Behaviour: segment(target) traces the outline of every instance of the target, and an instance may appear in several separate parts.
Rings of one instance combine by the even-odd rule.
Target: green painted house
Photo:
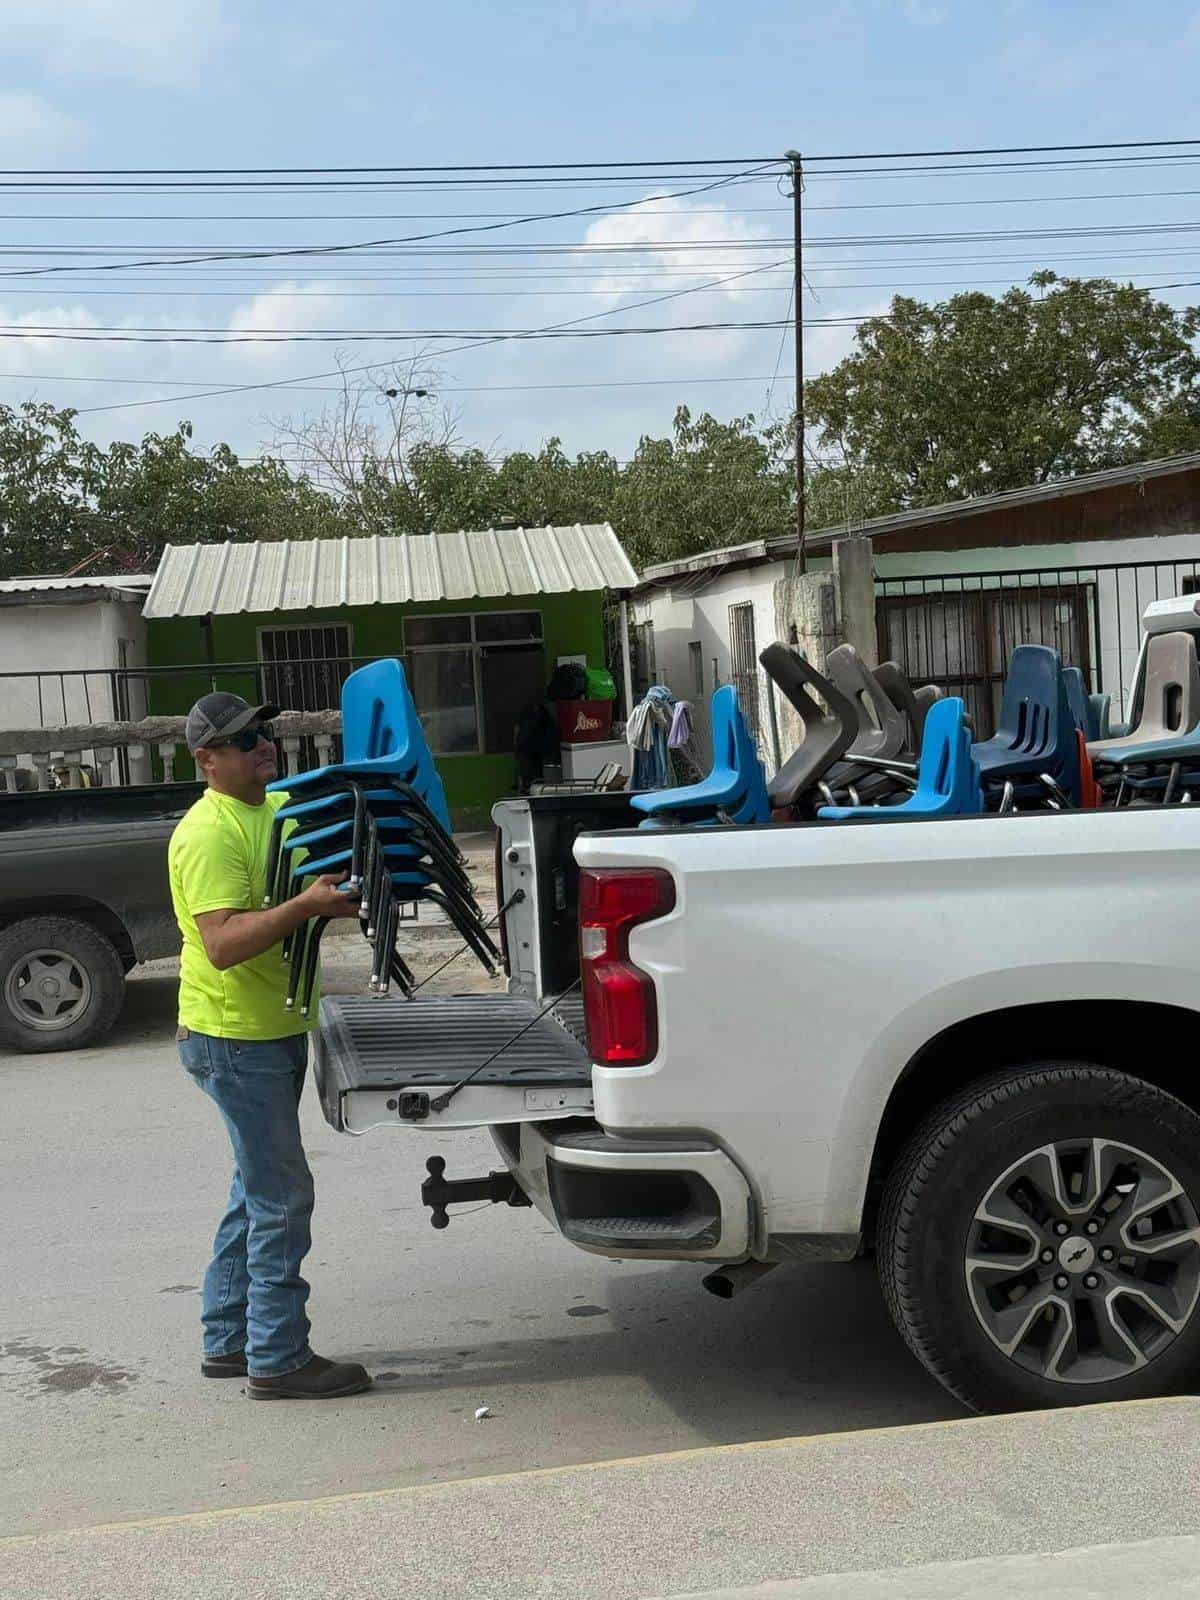
[[[464,827],[481,824],[495,800],[515,790],[513,727],[521,708],[543,698],[547,680],[561,658],[584,658],[589,666],[605,665],[604,603],[609,593],[624,597],[638,579],[609,524],[337,540],[166,547],[145,605],[151,713],[180,714],[213,686],[274,702],[283,709],[317,711],[337,708],[341,682],[355,666],[382,656],[400,656],[456,817]]]

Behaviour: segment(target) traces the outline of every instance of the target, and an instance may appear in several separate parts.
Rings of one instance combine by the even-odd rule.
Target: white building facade
[[[1136,662],[1144,609],[1151,600],[1200,591],[1200,454],[882,518],[850,529],[817,531],[808,542],[808,570],[829,567],[833,543],[840,538],[870,538],[875,576],[877,659],[895,658],[916,683],[933,681],[966,698],[980,730],[994,718],[1011,649],[1024,641],[1056,646],[1066,663],[1081,666],[1092,689],[1112,695],[1113,719],[1122,717]],[[703,708],[716,685],[733,681],[759,732],[760,749],[768,753],[765,682],[757,656],[779,633],[776,585],[796,572],[795,541],[780,539],[739,546],[647,569],[632,604],[641,657],[651,656],[658,680]]]
[[[135,673],[147,663],[142,607],[152,579],[148,576],[65,578],[23,578],[0,580],[0,729],[56,727],[119,719],[136,720],[145,714],[145,688]]]

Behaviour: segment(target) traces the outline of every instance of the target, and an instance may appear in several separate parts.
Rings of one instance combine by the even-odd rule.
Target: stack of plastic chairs
[[[896,805],[823,806],[818,814],[821,819],[832,821],[871,820],[876,821],[906,821],[981,814],[984,808],[979,769],[973,755],[965,704],[959,697],[946,697],[931,705],[925,717],[916,788],[908,799]]]
[[[347,889],[360,894],[360,923],[375,951],[370,988],[383,993],[394,980],[406,995],[414,991],[414,977],[395,949],[401,905],[422,899],[440,906],[490,973],[500,956],[488,935],[451,831],[449,809],[399,660],[380,660],[351,674],[342,687],[343,762],[278,780],[269,787],[289,796],[275,817],[269,849],[266,905],[290,898],[308,878],[343,873]],[[302,925],[285,944],[284,955],[291,963],[287,1005],[308,1015],[326,918]]]
[[[632,796],[631,806],[646,816],[640,827],[655,827],[677,821],[692,823],[764,823],[771,818],[764,774],[739,706],[736,688],[727,684],[716,691],[711,701],[713,768],[709,776],[697,784]]]

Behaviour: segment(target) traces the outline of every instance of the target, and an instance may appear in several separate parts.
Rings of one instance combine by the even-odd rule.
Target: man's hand
[[[358,917],[362,897],[360,888],[348,893],[340,891],[338,885],[345,882],[343,875],[333,874],[320,877],[303,892],[299,898],[304,904],[306,916],[328,918]]]
[[[345,918],[358,916],[362,893],[357,890],[351,895],[338,892],[339,875],[329,875],[319,879],[302,892],[279,905],[261,910],[220,910],[196,915],[196,924],[210,961],[217,970],[226,970],[264,953],[310,918]]]

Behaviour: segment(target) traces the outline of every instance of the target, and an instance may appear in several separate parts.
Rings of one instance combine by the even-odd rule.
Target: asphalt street
[[[125,1016],[104,1047],[62,1055],[7,1057],[0,1062],[3,1320],[0,1324],[0,1534],[25,1534],[158,1516],[416,1485],[742,1441],[885,1427],[955,1417],[959,1410],[912,1360],[889,1325],[870,1266],[784,1267],[729,1304],[705,1294],[695,1265],[611,1263],[572,1249],[534,1211],[485,1206],[434,1232],[417,1195],[426,1155],[440,1151],[454,1176],[500,1165],[488,1135],[395,1131],[352,1141],[329,1130],[310,1089],[302,1113],[318,1191],[310,1274],[315,1349],[364,1361],[377,1377],[373,1393],[342,1403],[257,1406],[238,1385],[199,1377],[198,1287],[230,1172],[225,1136],[212,1107],[182,1074],[173,1045],[174,978],[154,972],[131,982]],[[334,982],[360,981],[348,968]]]

